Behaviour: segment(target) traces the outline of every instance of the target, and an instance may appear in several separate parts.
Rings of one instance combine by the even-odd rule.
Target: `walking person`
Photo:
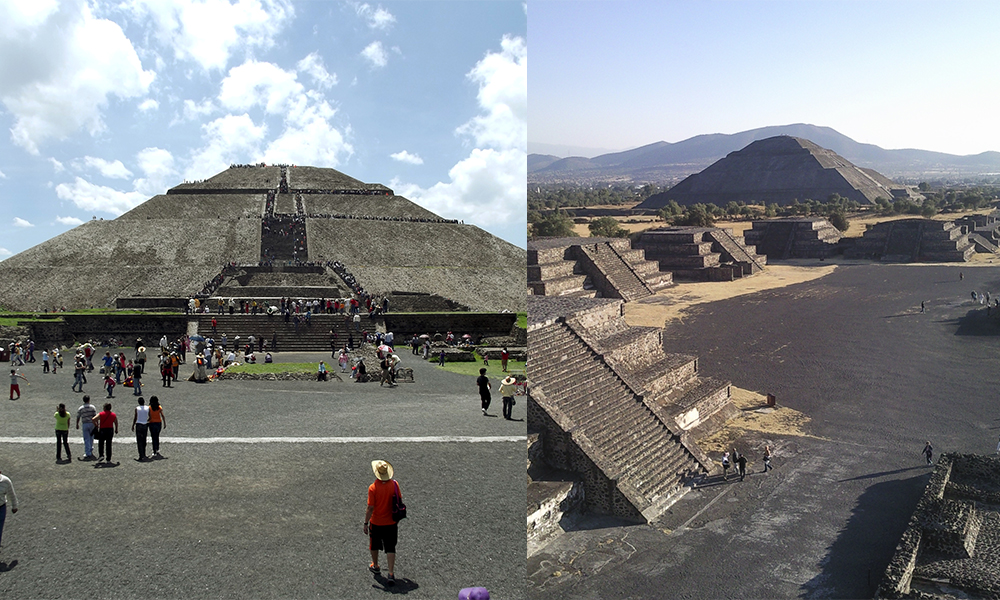
[[[81,355],[77,354],[75,358],[74,369],[74,383],[72,387],[74,392],[83,392],[84,374],[86,366]],[[77,388],[79,385],[79,391]]]
[[[159,452],[159,436],[162,429],[165,428],[165,415],[157,397],[151,395],[149,409],[149,431],[152,441],[152,458],[162,458]]]
[[[927,465],[931,465],[933,456],[933,448],[930,442],[927,441],[924,448],[921,452],[926,456]]]
[[[91,461],[95,459],[93,452],[93,445],[96,427],[93,420],[98,413],[96,408],[91,402],[90,395],[84,395],[83,400],[84,404],[78,408],[76,416],[76,429],[81,429],[81,421],[83,425],[82,433],[84,442],[85,452],[84,457],[80,460]]]
[[[105,403],[103,406],[103,411],[94,417],[94,421],[98,428],[99,432],[99,453],[98,462],[102,461],[106,459],[106,464],[117,464],[112,462],[112,444],[114,435],[118,433],[118,420],[116,415],[112,410],[112,403]]]
[[[133,385],[133,395],[137,396],[141,395],[142,391],[141,380],[143,375],[144,363],[138,363],[138,362],[133,365],[132,373]]]
[[[23,379],[26,383],[30,383],[27,378],[17,372],[16,369],[11,369],[10,378],[10,400],[15,400],[19,399],[21,395],[18,383],[18,379]],[[15,392],[17,395],[16,399],[14,396]]]
[[[62,462],[62,449],[65,449],[67,463],[72,460],[68,442],[69,425],[72,415],[67,411],[64,403],[59,403],[57,410],[54,414],[55,422],[56,446],[57,462]]]
[[[766,445],[764,451],[763,458],[764,466],[764,470],[765,474],[768,470],[773,469],[771,463],[772,451],[770,445]]]
[[[514,397],[516,388],[516,379],[511,375],[509,375],[501,381],[499,392],[502,398],[502,404],[503,418],[506,420],[512,420],[512,408],[515,403]]]
[[[107,398],[113,398],[113,391],[116,384],[115,380],[110,373],[106,373],[104,383],[104,387],[107,391]]]
[[[43,368],[43,373],[50,373],[49,356],[48,351],[44,348],[42,352]]]
[[[744,454],[740,454],[736,461],[738,466],[738,470],[740,475],[740,481],[744,480],[746,474],[747,464],[747,460]]]
[[[398,483],[393,479],[394,471],[391,464],[383,460],[374,460],[371,464],[376,479],[368,488],[367,510],[362,531],[371,538],[369,547],[372,559],[368,569],[375,574],[381,573],[379,562],[379,551],[384,551],[386,555],[388,571],[386,578],[386,585],[395,585],[394,568],[398,532],[398,524],[393,518],[393,508],[394,498],[398,497],[401,502],[401,493]]]
[[[502,372],[507,372],[508,363],[509,357],[509,353],[507,347],[503,346],[500,354],[501,360]]]
[[[144,405],[144,398],[140,396],[137,400],[138,404],[135,408],[133,420],[131,429],[135,432],[138,452],[138,461],[142,462],[148,460],[146,454],[148,426],[150,415],[150,408]]]
[[[491,384],[486,374],[487,368],[480,368],[480,374],[476,381],[478,387],[481,400],[482,412],[484,416],[488,415],[487,411],[491,401]]]
[[[730,467],[730,456],[728,451],[723,454],[722,461],[723,475],[724,481],[728,481],[728,470]]]
[[[10,503],[12,515],[18,513],[18,502],[11,480],[0,472],[0,498],[3,502],[0,506],[0,544],[2,544],[2,537],[7,511],[7,505]]]

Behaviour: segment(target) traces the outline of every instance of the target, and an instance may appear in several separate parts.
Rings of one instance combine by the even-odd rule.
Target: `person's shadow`
[[[16,567],[19,562],[15,559],[9,562],[0,561],[0,573],[9,571]]]
[[[372,587],[393,594],[406,594],[419,588],[419,585],[413,580],[406,578],[396,578],[393,584],[388,584],[387,580],[382,574],[375,574],[374,578],[376,582]]]

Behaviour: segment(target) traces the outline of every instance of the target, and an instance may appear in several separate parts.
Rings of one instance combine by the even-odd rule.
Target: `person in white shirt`
[[[18,513],[18,505],[17,498],[11,480],[0,472],[0,500],[3,500],[3,504],[0,504],[0,543],[2,543],[2,535],[7,512],[7,504],[11,504],[11,514]]]

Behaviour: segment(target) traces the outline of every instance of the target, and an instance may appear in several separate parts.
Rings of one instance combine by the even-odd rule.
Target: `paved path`
[[[747,435],[742,444],[755,472],[743,482],[713,480],[679,500],[658,526],[635,526],[597,517],[566,524],[572,530],[528,560],[529,595],[536,598],[763,597],[845,598],[871,597],[931,472],[919,452],[930,439],[938,452],[993,452],[1000,426],[994,398],[1000,382],[996,361],[1000,321],[971,301],[971,290],[1000,292],[1000,272],[993,268],[966,268],[964,281],[959,282],[959,266],[845,266],[820,280],[703,305],[682,323],[670,324],[664,335],[668,351],[697,353],[702,374],[732,380],[736,386],[776,395],[780,403],[810,415],[809,437]],[[760,450],[766,442],[776,446],[773,471],[761,475]]]
[[[401,592],[412,598],[451,598],[463,587],[482,584],[501,598],[524,598],[525,422],[482,417],[474,378],[448,373],[404,355],[417,380],[392,389],[346,381],[225,381],[199,385],[181,380],[170,390],[150,378],[143,396],[158,395],[168,418],[162,441],[163,460],[136,463],[135,439],[129,435],[134,399],[129,388],[118,387],[113,403],[122,425],[114,444],[117,466],[101,467],[89,462],[55,463],[52,413],[61,401],[75,414],[82,395],[71,392],[72,370],[43,376],[40,361],[22,369],[33,385],[22,387],[22,400],[0,400],[0,467],[15,483],[22,510],[8,515],[0,557],[0,598],[84,597],[99,589],[102,598],[366,598]],[[373,479],[369,463],[377,457],[393,462],[411,516],[401,524],[395,588],[368,573],[367,537],[361,531],[368,485]],[[95,371],[85,389],[99,406],[105,400]],[[320,360],[328,354],[276,354],[278,361]],[[83,455],[80,433],[72,429],[69,441],[75,458]],[[517,404],[513,417],[523,419],[523,403]],[[181,365],[182,378],[192,367]]]

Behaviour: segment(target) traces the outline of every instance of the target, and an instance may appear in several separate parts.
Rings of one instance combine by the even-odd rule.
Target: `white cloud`
[[[5,179],[7,178],[6,174],[4,174],[1,170],[0,173],[0,179]]]
[[[256,125],[247,113],[240,115],[228,115],[216,119],[202,126],[205,145],[194,152],[184,175],[185,179],[194,180],[211,176],[227,168],[233,163],[255,162],[260,155],[259,146],[266,136],[267,128],[264,124]]]
[[[373,68],[378,68],[385,67],[388,61],[387,53],[380,41],[375,41],[370,44],[361,52],[361,56],[369,62]]]
[[[5,248],[0,247],[0,259],[12,256],[12,252]]]
[[[526,150],[527,128],[527,48],[523,39],[505,36],[501,42],[502,52],[489,54],[476,65],[467,77],[479,84],[478,101],[485,113],[477,116],[459,128],[459,132],[473,136],[477,145],[501,148],[521,148]]]
[[[320,56],[315,51],[301,60],[297,64],[297,71],[310,75],[319,88],[323,89],[327,89],[337,84],[338,80],[336,73],[332,74],[327,71]]]
[[[146,198],[138,192],[124,192],[106,186],[96,185],[77,176],[72,184],[60,183],[55,188],[57,195],[60,199],[72,201],[78,208],[90,212],[103,212],[118,216],[143,202]]]
[[[154,147],[142,149],[137,155],[137,161],[145,177],[134,179],[135,189],[145,197],[150,197],[164,193],[170,185],[176,183],[178,173],[175,167],[175,159],[169,151]]]
[[[218,99],[222,106],[229,109],[246,110],[257,105],[263,106],[268,113],[275,114],[286,112],[290,99],[303,93],[304,87],[296,81],[296,73],[287,71],[271,63],[251,61],[231,69],[228,75],[222,82]]]
[[[88,167],[97,169],[104,177],[122,179],[126,179],[132,176],[132,174],[119,159],[112,162],[102,159],[89,156],[84,157],[84,164]]]
[[[423,164],[423,159],[418,155],[412,154],[405,150],[391,154],[390,157],[395,160],[401,162],[417,165]]]
[[[145,112],[158,109],[160,103],[154,99],[150,98],[143,101],[143,102],[138,105],[138,110]]]
[[[389,11],[379,6],[375,8],[366,3],[355,3],[354,5],[357,15],[365,20],[371,29],[385,30],[395,23],[396,19]]]
[[[309,104],[305,99],[301,99],[290,109],[285,122],[285,129],[280,137],[271,142],[264,153],[264,161],[269,162],[282,162],[329,167],[339,167],[342,155],[345,159],[353,153],[353,147],[346,141],[344,136],[331,122],[336,112],[327,102],[323,101],[316,104]]]
[[[488,53],[466,76],[479,85],[478,100],[481,112],[459,128],[456,133],[470,136],[477,147],[449,171],[450,182],[440,182],[427,189],[394,180],[391,185],[398,193],[447,218],[460,218],[489,230],[505,227],[522,231],[527,209],[525,181],[527,176],[527,51],[524,39],[504,37],[501,43],[501,51]]]
[[[77,226],[83,223],[81,219],[74,217],[67,217],[57,216],[56,219],[57,222],[64,225]]]
[[[205,99],[200,104],[192,100],[188,99],[183,101],[183,120],[190,121],[198,120],[203,117],[211,114],[217,109],[211,99]]]
[[[274,45],[276,36],[294,16],[293,5],[287,0],[176,0],[170,3],[159,0],[130,0],[129,5],[137,16],[150,18],[155,25],[157,39],[173,49],[176,59],[196,61],[205,71],[224,69],[233,53],[240,49],[269,48]]]
[[[65,169],[64,165],[59,161],[53,157],[49,157],[48,161],[49,160],[53,166],[54,170],[58,173],[64,171]]]
[[[34,227],[34,225],[28,221],[18,217],[14,217],[13,222],[14,226],[21,228],[27,228]]]
[[[1,2],[0,21],[5,24],[0,30],[0,100],[15,119],[10,135],[13,142],[32,154],[39,155],[39,145],[50,139],[64,139],[82,129],[93,135],[105,129],[102,114],[112,97],[129,98],[145,95],[155,76],[154,72],[143,69],[135,50],[118,24],[94,17],[87,2],[66,2],[55,6],[49,1],[33,12],[23,12],[26,2]]]

